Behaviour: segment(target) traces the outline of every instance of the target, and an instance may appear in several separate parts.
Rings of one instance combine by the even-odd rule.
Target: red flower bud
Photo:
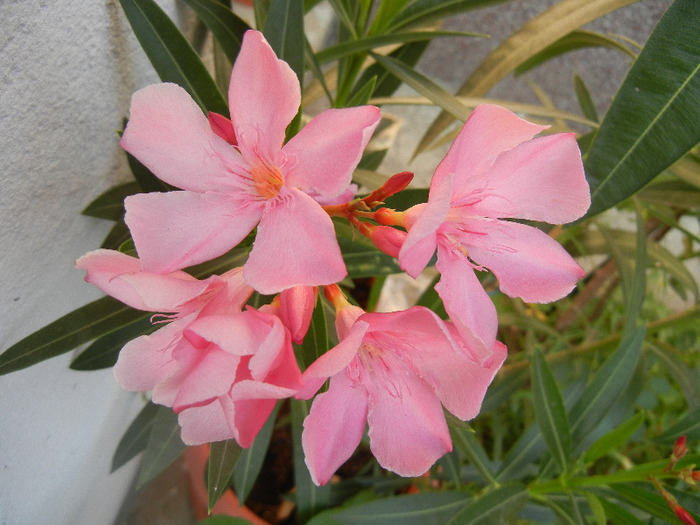
[[[673,508],[674,512],[681,521],[686,525],[697,525],[694,519],[687,510],[678,505]]]

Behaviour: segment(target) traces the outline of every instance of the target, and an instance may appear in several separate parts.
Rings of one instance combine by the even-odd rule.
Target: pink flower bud
[[[209,123],[212,130],[217,135],[225,140],[230,144],[237,145],[237,141],[232,122],[226,117],[217,113],[209,112],[208,117]]]
[[[403,231],[387,226],[378,226],[370,232],[370,238],[376,247],[390,256],[398,258],[400,250],[407,233]]]

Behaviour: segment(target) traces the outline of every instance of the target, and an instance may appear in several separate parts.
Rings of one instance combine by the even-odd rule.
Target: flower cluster
[[[443,408],[465,421],[478,415],[485,392],[506,357],[506,347],[496,340],[497,314],[474,271],[489,268],[498,278],[502,292],[532,302],[553,301],[569,293],[584,273],[562,247],[540,230],[510,219],[522,219],[561,223],[582,217],[591,202],[578,148],[572,133],[533,138],[545,128],[525,121],[501,107],[485,105],[475,109],[433,177],[428,202],[402,212],[380,207],[386,197],[405,189],[413,175],[400,173],[367,197],[353,200],[351,177],[381,117],[378,108],[367,106],[323,111],[285,144],[285,131],[300,107],[300,86],[292,69],[277,57],[260,32],[248,30],[232,72],[229,90],[230,117],[203,113],[183,88],[169,83],[146,87],[133,96],[129,120],[120,145],[176,191],[132,195],[125,200],[126,220],[139,258],[111,250],[96,250],[77,260],[76,266],[87,271],[86,280],[131,307],[154,313],[151,321],[158,330],[129,342],[121,351],[115,370],[116,380],[128,390],[152,392],[152,400],[177,412],[185,444],[197,444],[234,438],[242,447],[250,446],[279,398],[314,399],[301,436],[307,464],[315,483],[324,484],[359,445],[367,425],[371,450],[382,466],[405,477],[421,475],[452,446]],[[451,320],[445,321],[423,306],[389,313],[368,313],[350,304],[337,284],[348,275],[330,217],[343,217],[381,250],[397,258],[402,269],[416,278],[437,251],[438,291]],[[336,310],[337,345],[301,371],[292,345],[304,339],[320,287]],[[199,281],[182,269],[217,258],[242,242],[255,229],[255,239],[245,265]],[[260,309],[245,305],[254,291],[275,297]],[[327,390],[317,393],[329,379]]]

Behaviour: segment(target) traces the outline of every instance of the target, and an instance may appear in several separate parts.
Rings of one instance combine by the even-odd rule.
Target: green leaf
[[[223,494],[229,487],[229,481],[239,458],[243,450],[233,438],[225,441],[214,442],[210,444],[210,451],[208,463],[207,483],[208,497],[208,511],[210,514],[214,506]]]
[[[696,209],[700,207],[700,190],[694,186],[678,179],[677,181],[668,181],[649,184],[637,194],[640,199],[647,202],[652,202],[674,207],[681,208]]]
[[[519,483],[511,483],[499,487],[487,493],[470,503],[446,523],[448,524],[461,525],[507,523],[516,515],[525,504],[528,498],[528,492],[526,487]]]
[[[397,523],[404,525],[442,525],[469,502],[469,497],[467,493],[452,491],[442,491],[429,493],[391,497],[351,506],[340,511],[332,516],[339,522],[348,525],[363,525]]]
[[[625,509],[611,502],[607,499],[599,499],[604,509],[609,522],[618,525],[646,525],[645,523],[637,518]]]
[[[234,517],[222,515],[214,515],[216,516],[211,516],[201,521],[197,522],[197,525],[253,525],[250,521],[243,518],[238,517]]]
[[[656,441],[663,444],[672,444],[680,435],[685,435],[689,441],[695,441],[700,439],[700,406],[688,412],[674,424],[656,438]]]
[[[159,406],[151,402],[148,402],[129,426],[120,441],[113,456],[110,473],[115,471],[141,452],[146,448],[155,419],[159,411]]]
[[[375,97],[390,97],[403,82],[381,65],[382,64],[375,63],[365,69],[356,83],[353,93],[354,94],[359,86],[364,86],[371,77],[377,76],[377,86],[374,93]],[[424,52],[428,45],[428,41],[420,41],[402,46],[388,55],[391,58],[401,62],[407,66],[411,66],[415,65]]]
[[[382,66],[402,81],[455,117],[461,120],[466,120],[471,112],[469,108],[443,88],[425,76],[401,62],[388,56],[384,56],[373,53],[369,54]]]
[[[587,215],[592,216],[626,199],[679,159],[700,141],[700,62],[700,42],[695,36],[700,33],[700,21],[695,0],[676,0],[661,19],[627,76],[611,105],[599,129],[597,136],[585,161],[586,173],[591,186],[592,204]]]
[[[323,300],[319,293],[313,312],[308,331],[301,345],[301,350],[300,357],[305,369],[329,349],[329,342],[327,330],[327,325]]]
[[[184,0],[195,12],[200,19],[210,30],[231,63],[235,61],[242,43],[243,34],[250,28],[247,23],[231,11],[231,9],[226,7],[216,0]]]
[[[470,464],[472,464],[487,482],[494,482],[493,467],[485,451],[474,435],[474,432],[469,428],[450,427],[450,432],[454,445],[459,452],[466,457]]]
[[[251,446],[243,451],[233,471],[233,484],[237,497],[241,503],[244,503],[254,486],[264,462],[265,457],[269,446],[277,418],[280,403],[278,402],[272,412],[268,419],[259,432]]]
[[[222,114],[229,112],[226,101],[197,54],[184,36],[161,8],[152,0],[120,0],[124,12],[138,40],[160,78],[164,82],[173,82],[184,88],[205,112],[212,111]]]
[[[140,191],[140,187],[136,182],[132,182],[113,187],[102,194],[88,205],[81,213],[85,215],[108,220],[119,221],[124,215],[124,206],[123,202],[126,197]]]
[[[572,51],[588,47],[606,47],[619,50],[625,53],[632,58],[636,58],[636,54],[623,44],[609,37],[595,32],[584,30],[574,30],[537,53],[532,56],[517,67],[514,72],[516,76],[520,75],[551,59]]]
[[[630,437],[634,434],[644,421],[644,414],[640,412],[632,417],[598,439],[592,444],[586,452],[583,459],[585,463],[593,462],[617,447],[627,442]]]
[[[592,513],[593,517],[595,521],[596,525],[607,525],[606,513],[600,499],[592,492],[587,491],[583,493],[585,496]]]
[[[609,485],[613,492],[614,496],[619,500],[627,503],[654,516],[671,523],[677,523],[675,513],[672,512],[664,500],[659,494],[632,484],[612,484]]]
[[[582,111],[585,117],[594,122],[599,122],[599,118],[593,101],[590,92],[582,78],[576,74],[574,76],[574,85],[577,98]]]
[[[389,2],[380,2],[369,29],[368,34],[372,35],[384,33],[389,26],[391,22],[395,17],[405,7],[409,0],[394,0]]]
[[[400,28],[405,28],[418,25],[425,25],[433,21],[441,19],[445,17],[466,11],[503,3],[506,0],[416,0],[411,2],[408,6],[395,16],[386,32],[393,32]]]
[[[12,346],[0,356],[0,375],[26,368],[44,360],[60,355],[95,338],[115,331],[124,326],[129,325],[143,317],[143,312],[131,308],[110,297],[104,297],[75,310],[28,336]]]
[[[298,516],[300,523],[305,523],[316,514],[330,505],[331,485],[327,484],[322,487],[316,486],[312,480],[304,459],[304,453],[301,443],[301,437],[304,420],[309,413],[308,401],[292,399],[291,404],[292,435],[293,441],[294,475],[296,491],[296,499]]]
[[[170,407],[158,406],[158,412],[155,418],[143,457],[137,481],[137,490],[153,479],[170,465],[186,448],[180,437],[180,428],[178,422],[178,417]]]
[[[114,225],[103,241],[100,247],[106,249],[111,249],[118,250],[119,247],[126,242],[131,239],[130,232],[123,220],[118,220]]]
[[[497,481],[502,481],[512,479],[519,479],[528,475],[527,466],[538,460],[547,449],[541,433],[537,425],[530,425],[518,439],[515,444],[508,452],[502,463],[501,468],[496,477]]]
[[[442,37],[486,37],[487,35],[475,33],[448,31],[417,31],[413,32],[405,32],[366,37],[343,42],[326,48],[316,53],[316,58],[320,64],[323,64],[356,54],[361,53],[385,46],[397,44],[405,44],[413,42],[430,41],[435,38]]]
[[[303,0],[273,0],[269,9],[263,33],[268,42],[279,58],[287,62],[297,76],[301,85],[303,86],[305,43],[303,12]]]
[[[178,189],[166,183],[158,178],[147,168],[131,154],[127,153],[127,160],[132,173],[134,177],[140,186],[142,192],[164,192]]]
[[[352,278],[369,277],[397,273],[401,272],[396,259],[380,251],[372,245],[367,246],[366,238],[362,237],[358,234],[355,243],[345,236],[341,235],[338,240],[348,273],[348,277]]]
[[[536,418],[546,444],[561,472],[566,472],[571,449],[571,437],[565,409],[561,394],[551,370],[540,350],[536,348],[534,352],[531,370],[533,395]]]
[[[95,370],[112,367],[117,362],[118,356],[123,346],[128,342],[136,337],[154,332],[160,326],[151,324],[149,314],[144,313],[142,318],[137,320],[101,337],[95,341],[75,358],[70,364],[70,369],[84,371]]]
[[[357,90],[348,101],[347,107],[353,107],[365,105],[368,103],[376,87],[377,80],[376,76],[369,78],[369,81]]]
[[[632,3],[637,0],[564,0],[556,3],[551,7],[519,28],[505,40],[482,61],[458,90],[457,95],[476,97],[483,96],[500,81],[533,55],[574,30],[593,20],[619,8]],[[416,155],[431,145],[454,120],[448,113],[443,111],[433,123],[423,137],[414,154]]]
[[[599,423],[605,415],[615,404],[635,372],[645,334],[645,328],[641,327],[623,338],[617,350],[605,361],[569,412],[569,418],[573,447],[578,446]]]

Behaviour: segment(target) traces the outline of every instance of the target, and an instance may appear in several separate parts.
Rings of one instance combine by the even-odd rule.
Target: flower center
[[[278,195],[281,188],[284,184],[280,171],[276,168],[264,165],[251,169],[253,179],[257,193],[266,199],[270,199]]]

